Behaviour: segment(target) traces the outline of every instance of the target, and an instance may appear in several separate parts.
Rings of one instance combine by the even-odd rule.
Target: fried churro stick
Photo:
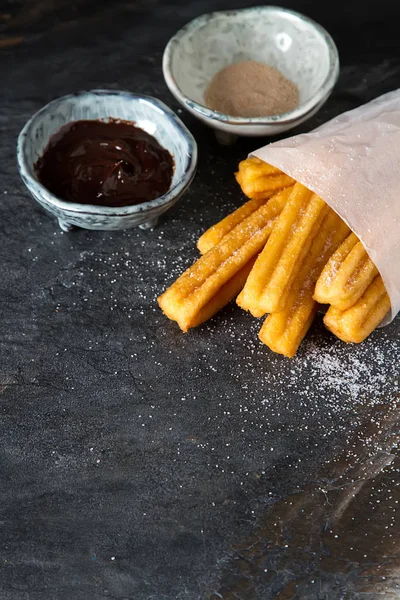
[[[158,298],[158,302],[167,317],[178,322],[182,330],[186,331],[196,323],[199,311],[212,300],[219,290],[259,252],[265,244],[270,234],[275,220],[282,210],[290,194],[290,189],[286,189],[272,197],[268,203],[263,205],[256,211],[239,224],[218,244],[199,259],[174,282],[167,291]]]
[[[268,312],[282,311],[285,306],[291,286],[297,275],[303,260],[310,248],[313,240],[328,209],[326,203],[318,196],[297,182],[285,207],[276,222],[267,243],[258,258],[241,293],[237,299],[238,306],[250,311],[253,316],[259,317]]]
[[[385,288],[381,275],[377,275],[361,297],[352,307],[344,311],[331,306],[328,310],[324,318],[324,323],[328,329],[336,335],[341,340],[348,343],[361,343],[379,325],[390,309],[390,300]]]
[[[272,313],[265,320],[259,334],[259,339],[275,352],[282,354],[290,358],[294,356],[302,340],[310,327],[318,308],[318,304],[313,298],[315,283],[325,263],[346,237],[350,231],[348,227],[333,210],[329,209],[312,244],[311,248],[304,261],[299,273],[292,286],[284,309],[278,312]]]
[[[229,234],[232,229],[257,210],[269,200],[266,197],[261,199],[254,199],[250,200],[241,206],[235,211],[208,229],[199,239],[197,243],[197,246],[201,253],[204,254],[221,241],[225,235]],[[270,196],[274,195],[275,192],[270,191]]]
[[[268,199],[271,194],[296,183],[293,179],[275,167],[255,157],[251,157],[239,163],[239,170],[235,175],[237,181],[241,187],[244,194],[251,198],[260,199]]]
[[[256,257],[254,257],[231,278],[228,282],[224,284],[207,304],[199,311],[194,319],[190,322],[189,329],[198,326],[212,317],[221,309],[237,296],[243,287],[248,276],[254,264]]]
[[[316,284],[314,295],[314,299],[321,303],[329,304],[343,311],[354,305],[363,294],[378,273],[378,271],[372,261],[369,257],[364,247],[355,234],[351,233],[328,262],[324,268]]]
[[[239,171],[235,175],[237,180],[241,186],[243,191],[246,190],[252,199],[247,202],[225,218],[207,230],[198,240],[197,247],[203,255],[214,246],[237,225],[254,212],[280,190],[289,187],[295,183],[293,179],[285,175],[279,170],[255,157],[251,157],[243,161],[239,165]],[[260,190],[251,192],[251,190]]]
[[[313,300],[311,295],[300,295],[295,299],[292,300],[284,310],[268,315],[259,332],[259,339],[274,352],[285,356],[291,358],[295,355],[299,346],[310,327],[318,310],[318,304]]]

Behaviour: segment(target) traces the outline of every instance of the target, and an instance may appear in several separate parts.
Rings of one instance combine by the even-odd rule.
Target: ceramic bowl
[[[175,204],[189,186],[195,174],[197,159],[197,147],[194,138],[176,115],[160,101],[154,98],[121,91],[94,90],[89,92],[85,91],[65,96],[51,102],[34,115],[23,128],[18,139],[17,155],[20,174],[30,193],[45,209],[57,217],[61,229],[67,231],[76,226],[87,229],[108,230],[116,230],[139,226],[146,229],[154,226],[159,216]],[[159,143],[171,153],[174,159],[175,167],[172,183],[168,192],[159,198],[137,205],[118,207],[108,207],[67,202],[57,197],[45,188],[38,180],[34,166],[48,144],[50,137],[64,125],[71,121],[104,119],[111,118],[131,121],[157,139]]]
[[[216,130],[218,141],[229,143],[237,136],[250,136],[273,135],[289,130],[312,116],[328,98],[339,75],[339,60],[337,48],[328,32],[314,21],[294,11],[272,6],[261,6],[252,8],[206,14],[188,23],[169,42],[163,55],[163,71],[166,82],[171,92],[184,107],[202,121]],[[300,99],[298,108],[284,114],[250,118],[234,117],[207,108],[204,104],[204,91],[214,75],[226,65],[244,60],[256,60],[275,67],[298,86]]]

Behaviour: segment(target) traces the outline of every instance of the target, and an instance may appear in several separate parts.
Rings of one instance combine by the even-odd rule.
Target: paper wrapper
[[[273,143],[259,149],[251,154],[280,169],[322,197],[341,217],[359,238],[381,275],[390,298],[392,310],[385,323],[390,322],[400,310],[400,228],[400,89],[384,95],[371,102],[337,117],[310,133],[296,136]]]

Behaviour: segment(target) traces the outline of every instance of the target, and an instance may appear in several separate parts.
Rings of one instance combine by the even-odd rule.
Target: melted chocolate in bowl
[[[119,207],[140,204],[164,195],[170,188],[174,170],[173,157],[155,138],[129,121],[111,119],[107,121],[93,120],[85,120],[72,122],[64,126],[51,137],[42,157],[34,164],[39,181],[51,192],[64,201],[85,204]]]

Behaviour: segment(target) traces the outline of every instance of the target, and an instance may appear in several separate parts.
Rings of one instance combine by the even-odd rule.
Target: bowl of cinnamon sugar
[[[239,136],[256,136],[277,135],[298,125],[316,113],[330,95],[339,75],[339,57],[335,43],[327,31],[317,23],[300,13],[274,6],[262,6],[244,9],[209,13],[196,18],[176,33],[166,46],[163,58],[163,72],[168,87],[177,100],[191,113],[207,125],[214,128],[218,141],[223,144],[230,144]]]

